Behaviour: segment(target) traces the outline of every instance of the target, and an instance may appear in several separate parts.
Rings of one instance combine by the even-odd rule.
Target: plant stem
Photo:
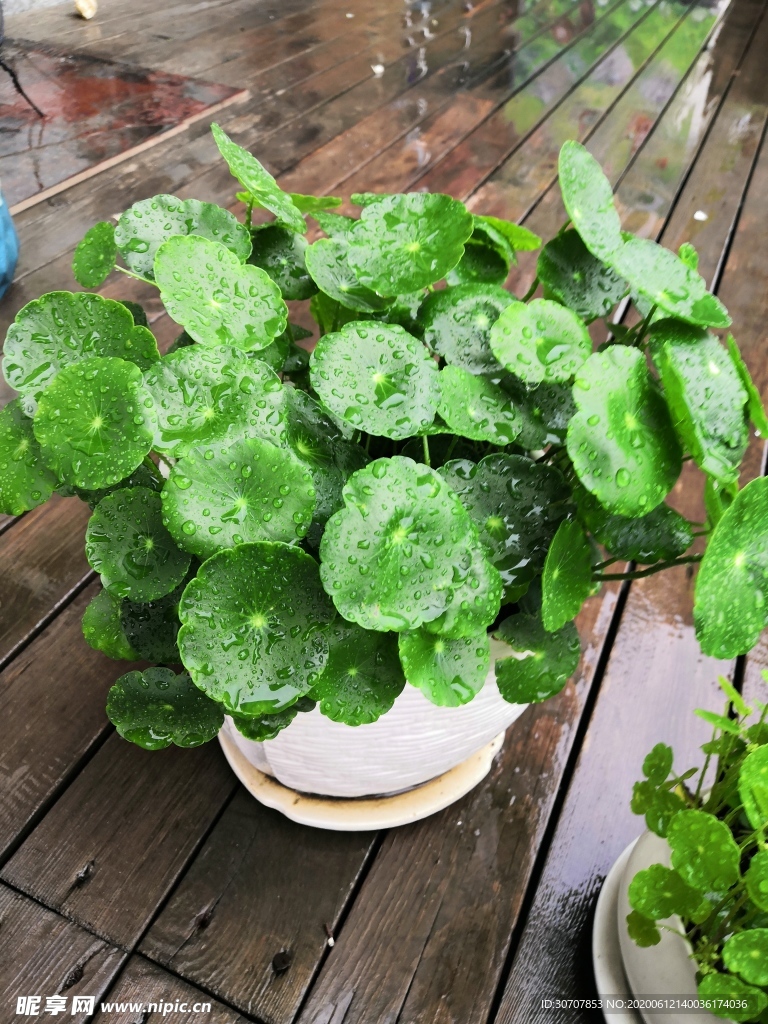
[[[592,578],[597,581],[618,580],[631,580],[643,578],[672,567],[690,563],[695,563],[701,561],[703,555],[694,555],[665,562],[659,563],[646,569],[627,573],[594,575]]]
[[[133,272],[116,264],[115,263],[114,269],[128,276],[158,288],[156,283],[143,276]]]
[[[429,448],[428,438],[426,434],[422,437],[423,443],[423,448],[425,464],[430,467],[431,467],[430,453]]]
[[[615,563],[620,560],[618,557],[612,557],[602,562],[598,563],[592,566],[593,572],[601,571],[604,568],[610,565]]]
[[[525,302],[529,301],[535,293],[539,285],[539,279],[537,275],[526,293],[520,301]]]
[[[167,458],[160,453],[155,450],[155,453],[160,461],[164,463],[169,469],[169,470],[173,468],[174,464]]]
[[[254,200],[254,198],[251,194],[246,210],[246,226],[250,232],[252,224],[252,215]]]
[[[658,307],[654,304],[646,317],[642,322],[638,335],[633,341],[633,345],[640,346],[647,332],[657,308]]]
[[[165,481],[157,466],[148,454],[144,459],[143,463],[157,482],[164,484]]]
[[[450,443],[446,452],[445,459],[445,463],[449,460],[459,440],[459,435],[454,435]]]

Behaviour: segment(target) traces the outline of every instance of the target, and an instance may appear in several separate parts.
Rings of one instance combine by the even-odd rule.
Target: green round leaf
[[[502,697],[509,702],[523,704],[540,702],[559,693],[578,666],[581,648],[578,634],[572,622],[555,632],[548,632],[538,617],[524,613],[519,613],[504,620],[493,635],[511,647],[514,653],[495,662],[496,681]]]
[[[434,635],[423,630],[402,633],[399,638],[400,657],[407,681],[420,689],[431,702],[439,706],[455,707],[468,703],[482,688],[490,669],[490,645],[487,633],[482,632],[469,637],[454,639]]]
[[[573,392],[578,411],[568,427],[567,449],[579,479],[609,512],[631,517],[647,514],[660,503],[673,486],[681,470],[682,454],[674,433],[666,405],[651,379],[644,357],[638,349],[615,345],[602,352],[592,354],[577,375]]]
[[[161,495],[142,486],[113,491],[98,504],[89,521],[86,533],[86,556],[91,567],[100,574],[104,588],[117,597],[139,602],[154,601],[172,592],[184,579],[190,564],[189,555],[179,549],[163,524]]]
[[[754,829],[768,829],[768,744],[757,748],[747,755],[740,768],[738,788],[746,817]]]
[[[116,244],[127,266],[136,273],[152,279],[154,275],[154,260],[160,246],[174,236],[196,235],[221,244],[231,251],[240,263],[245,262],[251,251],[251,239],[247,228],[239,223],[232,213],[216,205],[192,199],[181,200],[171,195],[161,194],[134,204],[121,215],[114,236]]]
[[[684,517],[663,502],[648,514],[637,518],[609,514],[592,495],[579,485],[574,490],[580,519],[597,541],[608,549],[610,553],[618,558],[637,561],[644,564],[673,559],[684,553],[693,542],[692,526]]]
[[[687,884],[677,872],[659,864],[653,864],[648,868],[637,873],[630,882],[628,891],[629,903],[634,909],[647,918],[653,920],[662,920],[678,914],[689,919],[696,914],[703,900],[703,893]]]
[[[767,613],[765,596],[768,591],[768,478],[759,478],[752,481],[739,493],[723,515],[709,539],[696,582],[694,614],[697,637],[704,653],[721,659],[730,658],[745,653],[754,647],[766,623]]]
[[[699,326],[727,327],[732,323],[727,311],[719,299],[709,293],[702,277],[676,255],[652,240],[631,237],[621,248],[611,255],[610,261],[606,259],[617,273],[629,283],[631,289],[668,314]]]
[[[666,837],[669,825],[674,816],[686,806],[679,795],[669,790],[659,789],[654,796],[649,807],[645,813],[646,824],[650,831],[663,838]]]
[[[120,677],[110,689],[107,704],[107,714],[120,736],[148,750],[162,749],[172,744],[184,748],[196,747],[215,738],[223,723],[224,717],[221,706],[209,698],[195,686],[186,672],[178,674],[167,668],[150,668],[143,672],[135,671]]]
[[[705,472],[725,485],[738,479],[738,469],[748,443],[748,431],[745,412],[748,397],[731,357],[714,335],[700,328],[693,327],[678,320],[664,319],[654,324],[651,330],[651,350],[654,363],[658,369],[675,428],[683,446]]]
[[[516,442],[531,452],[553,444],[561,444],[565,441],[569,422],[576,411],[572,387],[568,385],[542,383],[529,388],[521,381],[511,375],[506,375],[501,381],[504,390],[510,395],[520,418],[521,429]]]
[[[328,642],[322,630],[333,618],[333,604],[322,589],[316,561],[300,549],[281,543],[258,542],[220,551],[206,562],[184,592],[179,610],[182,626],[177,639],[183,662],[196,684],[214,699],[222,702],[229,713],[260,715],[283,710],[308,693],[327,662]]]
[[[520,432],[520,418],[508,395],[496,384],[484,377],[479,377],[458,366],[446,366],[439,374],[441,396],[438,408],[439,415],[456,434],[476,440],[486,441],[499,446],[504,446],[512,442]]]
[[[671,863],[688,885],[706,892],[725,892],[739,880],[740,851],[727,825],[707,812],[694,809],[686,809],[678,812],[670,821],[667,831],[667,838],[671,851]]]
[[[480,224],[503,237],[514,252],[523,251],[534,251],[542,245],[542,239],[528,229],[510,221],[490,216],[475,216],[474,221],[475,229]]]
[[[154,336],[146,328],[135,326],[131,312],[120,302],[87,293],[51,292],[29,303],[21,309],[8,331],[4,349],[3,371],[9,385],[29,400],[36,400],[60,370],[91,357],[117,357],[134,363],[144,371],[160,358]],[[34,402],[29,408],[30,416],[34,411]]]
[[[447,288],[430,294],[419,308],[417,320],[426,344],[450,364],[461,367],[475,374],[497,373],[500,368],[491,350],[490,341],[491,328],[503,311],[514,299],[507,291],[490,285],[468,284]]]
[[[303,233],[306,229],[304,218],[290,196],[279,188],[273,176],[249,152],[233,142],[215,122],[211,128],[216,143],[232,174],[260,205],[274,214],[278,220],[296,232]]]
[[[312,385],[329,411],[354,426],[371,434],[402,439],[425,430],[434,420],[440,395],[437,366],[424,345],[398,326],[362,321],[348,324],[341,330],[320,339],[311,357],[310,368]]]
[[[474,539],[474,529],[456,496],[434,471],[400,456],[389,459],[379,459],[352,475],[343,490],[345,507],[329,519],[320,548],[322,582],[342,615],[368,629],[384,631],[412,629],[440,615],[449,604],[453,591],[470,569],[468,546]]]
[[[753,985],[768,986],[768,928],[757,927],[730,936],[723,945],[722,954],[724,965],[731,972],[738,975],[745,981]]]
[[[166,310],[196,341],[210,346],[233,345],[246,351],[264,349],[287,328],[287,308],[277,286],[260,267],[242,264],[237,257],[224,246],[195,235],[173,237],[161,245],[155,257],[155,276]]]
[[[437,618],[424,623],[423,629],[446,638],[459,639],[474,636],[486,630],[498,617],[503,591],[503,585],[500,573],[492,564],[480,542],[474,540],[467,545],[470,562],[468,571],[460,575],[455,585],[446,611]]]
[[[24,413],[19,399],[13,399],[0,412],[0,513],[16,516],[39,506],[50,498],[59,481],[43,462],[40,447],[33,431],[33,423]]]
[[[114,268],[117,252],[114,223],[108,222],[99,222],[89,229],[75,249],[72,266],[75,279],[83,288],[98,288],[106,279]]]
[[[277,224],[268,224],[252,231],[253,249],[247,262],[262,268],[276,284],[285,300],[305,300],[312,296],[318,289],[309,274],[305,262],[307,243],[304,237]]]
[[[465,243],[474,231],[472,217],[461,202],[441,194],[410,193],[384,197],[364,207],[360,220],[349,234],[349,263],[358,273],[360,281],[381,295],[394,296],[424,288],[445,276],[462,258]]]
[[[733,336],[729,334],[726,340],[727,346],[737,372],[748,397],[748,411],[750,419],[757,433],[763,438],[768,438],[768,416],[765,411],[760,393],[753,381]]]
[[[559,180],[563,201],[571,221],[588,249],[594,256],[607,262],[611,256],[623,246],[620,220],[614,204],[612,187],[596,159],[578,142],[569,139],[562,147],[559,156]]]
[[[446,274],[446,279],[450,285],[476,284],[501,285],[507,278],[511,264],[511,250],[506,251],[500,247],[484,243],[475,231],[472,236],[464,245],[464,252],[458,264]]]
[[[768,911],[768,850],[758,850],[754,855],[744,876],[747,892],[752,902],[761,910]]]
[[[503,312],[491,329],[491,346],[494,354],[501,364],[530,385],[546,382],[564,382],[570,379],[589,356],[592,349],[592,342],[584,324],[573,312],[556,302],[544,299],[536,299],[529,303],[513,302]]]
[[[633,942],[637,945],[644,948],[656,945],[661,941],[661,935],[659,930],[654,923],[637,912],[633,910],[627,916],[626,921],[628,933]]]
[[[232,721],[239,732],[248,739],[259,742],[264,742],[274,738],[282,731],[289,726],[299,713],[308,712],[316,707],[316,702],[306,697],[300,697],[297,702],[284,710],[276,713],[257,716],[243,715],[231,715]]]
[[[245,437],[230,444],[196,448],[174,465],[162,494],[163,521],[178,545],[204,560],[222,549],[257,541],[278,541],[295,544],[305,536],[311,522],[315,503],[315,492],[311,472],[291,452],[262,439]]]
[[[154,399],[158,422],[154,448],[180,458],[197,445],[212,443],[247,429],[278,443],[284,438],[284,390],[278,376],[262,360],[248,357],[239,349],[227,346],[212,348],[192,345],[167,355],[145,374],[145,386]]]
[[[125,488],[137,487],[148,488],[155,491],[161,490],[164,480],[157,468],[150,469],[147,464],[149,460],[145,460],[138,468],[127,477],[115,484],[104,488],[94,489],[73,488],[76,496],[87,503],[93,511],[103,498],[117,490]]]
[[[178,615],[178,606],[185,585],[184,581],[177,589],[170,594],[156,601],[143,603],[136,603],[126,600],[122,602],[120,617],[121,626],[130,645],[142,659],[163,664],[179,664],[181,660],[177,645],[177,636],[180,626]]]
[[[733,975],[715,972],[705,975],[698,984],[698,995],[714,1015],[738,1022],[752,1022],[768,1005],[768,998],[764,992],[745,983]],[[744,1008],[739,1007],[743,1002]]]
[[[348,246],[344,240],[327,238],[320,239],[307,248],[305,253],[306,267],[313,280],[324,294],[347,308],[367,313],[381,311],[391,304],[391,299],[384,299],[360,281],[357,274],[351,267],[348,261]]]
[[[398,656],[397,639],[393,634],[366,630],[353,623],[337,621],[327,629],[329,652],[327,664],[312,689],[312,695],[318,700],[321,713],[332,720],[353,726],[371,723],[390,710],[406,683]]]
[[[558,235],[545,246],[538,259],[537,275],[548,296],[568,307],[584,321],[589,322],[599,317],[607,317],[615,305],[627,292],[627,284],[613,270],[591,254],[576,231],[570,230]]]
[[[567,511],[565,504],[570,492],[559,471],[547,465],[537,464],[523,456],[498,453],[487,456],[476,465],[468,460],[454,460],[441,467],[440,474],[456,493],[475,524],[492,563],[500,573],[507,592],[525,586],[542,570],[546,554],[559,523]]]
[[[349,232],[357,222],[355,219],[338,214],[328,213],[323,213],[318,211],[311,214],[325,233],[327,235],[332,238],[346,238]]]
[[[41,446],[45,460],[63,481],[86,489],[106,487],[123,479],[139,465],[151,449],[155,430],[156,418],[152,398],[144,387],[141,372],[135,364],[114,358],[91,358],[63,369],[41,395],[34,421],[34,433]]]
[[[664,743],[657,743],[643,761],[642,769],[643,773],[650,782],[660,785],[666,781],[673,765],[673,749]]]
[[[592,592],[592,550],[579,524],[573,520],[564,520],[560,525],[547,554],[542,579],[542,621],[548,631],[555,632],[577,616],[583,603]]]
[[[320,336],[340,330],[348,323],[356,321],[366,320],[370,314],[366,314],[346,307],[338,301],[321,291],[312,297],[310,301],[310,312],[320,328]]]
[[[85,640],[93,649],[101,651],[113,659],[135,661],[140,657],[128,641],[121,623],[121,613],[122,601],[103,589],[99,594],[92,598],[85,610],[82,621],[82,629]]]
[[[339,207],[343,204],[343,199],[339,197],[306,195],[298,193],[290,193],[290,197],[295,206],[304,214],[313,214],[318,211],[326,210]]]

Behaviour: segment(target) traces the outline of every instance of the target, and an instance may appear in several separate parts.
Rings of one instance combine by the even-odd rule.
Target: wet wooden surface
[[[720,706],[715,681],[720,670],[765,699],[768,640],[743,662],[720,664],[699,654],[691,621],[693,575],[685,570],[606,589],[586,605],[578,621],[585,651],[577,674],[559,697],[528,712],[513,726],[488,778],[458,804],[426,821],[384,834],[326,834],[295,825],[252,800],[236,783],[217,747],[148,754],[119,741],[103,714],[104,693],[124,668],[88,649],[80,634],[79,617],[95,586],[82,552],[87,509],[73,499],[60,499],[0,528],[0,1020],[12,1014],[17,995],[94,995],[98,1023],[163,1019],[134,1006],[156,1001],[211,1007],[176,1013],[173,1020],[276,1024],[561,1024],[601,1020],[599,1013],[542,1008],[542,999],[594,996],[589,950],[595,898],[610,864],[641,828],[627,804],[645,752],[658,740],[672,742],[685,768],[703,734],[692,708]],[[765,0],[710,2],[554,0],[212,0],[159,5],[152,0],[115,0],[90,23],[73,19],[68,5],[9,19],[8,36],[249,90],[250,100],[221,112],[220,121],[292,190],[347,196],[358,190],[438,189],[465,199],[473,210],[516,219],[546,236],[565,220],[555,180],[558,147],[568,138],[580,138],[607,169],[627,228],[675,247],[692,240],[701,253],[701,268],[733,314],[735,333],[756,380],[768,396],[765,332],[768,259],[765,213],[768,196],[768,79],[764,72],[768,27]],[[47,290],[72,287],[71,251],[88,226],[157,191],[235,205],[231,180],[202,121],[178,137],[27,210],[16,220],[23,246],[17,279],[0,308],[2,333],[21,305]],[[102,293],[143,301],[162,347],[176,329],[141,283],[109,279]],[[697,475],[685,473],[670,500],[694,520],[702,514]],[[523,293],[535,275],[535,258],[523,254],[509,286]],[[754,437],[744,465],[745,480],[764,471],[763,444]],[[272,958],[287,952],[288,969],[276,973]]]

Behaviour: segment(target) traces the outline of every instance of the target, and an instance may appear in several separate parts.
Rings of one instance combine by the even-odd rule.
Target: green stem
[[[528,302],[532,298],[536,291],[539,285],[539,279],[537,275],[530,287],[526,293],[520,301],[524,302]]]
[[[639,332],[633,341],[633,345],[640,346],[650,326],[653,317],[656,311],[657,307],[654,303],[646,317],[642,322]]]
[[[619,580],[631,580],[644,578],[666,569],[685,564],[698,562],[702,560],[703,555],[695,555],[659,563],[646,569],[627,573],[617,574],[608,574],[596,575],[591,578],[596,581]]]
[[[430,453],[429,448],[428,438],[426,434],[422,438],[423,442],[423,446],[424,460],[427,466],[431,467]]]
[[[598,563],[592,566],[593,572],[601,571],[604,568],[610,565],[615,563],[620,560],[618,557],[612,557],[602,562]]]
[[[115,265],[114,269],[128,276],[146,283],[155,287],[159,287],[155,282],[143,276],[126,269],[116,264]]]
[[[157,466],[148,454],[144,459],[143,463],[157,483],[164,484],[165,480],[159,471]]]
[[[254,197],[250,196],[249,202],[248,202],[246,210],[246,226],[250,232],[252,224],[252,214],[254,202]]]
[[[449,461],[450,458],[459,440],[459,435],[454,435],[450,443],[446,452],[445,458],[445,462]]]

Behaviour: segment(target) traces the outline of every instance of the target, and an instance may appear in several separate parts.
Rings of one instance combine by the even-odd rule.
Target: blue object
[[[19,249],[18,239],[8,207],[0,191],[0,299],[5,294],[13,279],[18,257]]]

